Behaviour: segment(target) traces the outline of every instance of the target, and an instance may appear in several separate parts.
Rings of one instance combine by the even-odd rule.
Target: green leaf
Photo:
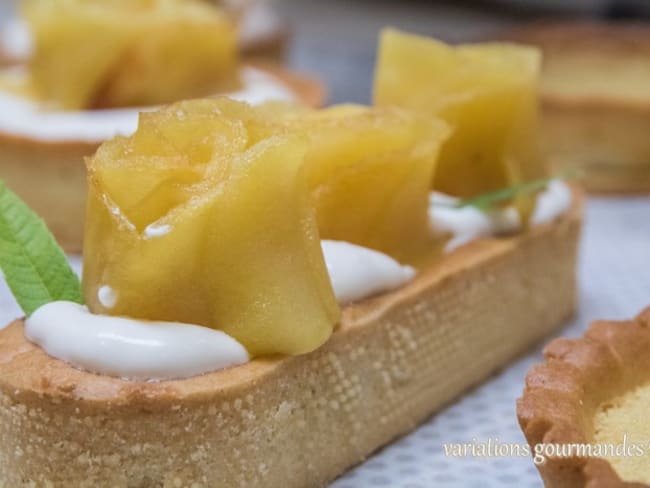
[[[499,204],[512,201],[516,197],[528,194],[536,193],[546,188],[550,182],[556,179],[562,179],[567,180],[579,178],[581,174],[578,170],[570,169],[558,175],[548,178],[525,182],[491,192],[485,193],[471,198],[465,199],[450,205],[451,207],[460,208],[472,206],[484,212],[489,211]]]
[[[4,273],[6,281],[16,300],[26,314],[29,315],[42,305],[54,301],[62,300],[83,303],[80,281],[70,266],[63,252],[44,223],[33,211],[0,180],[0,268]]]
[[[455,206],[459,208],[470,206],[475,207],[483,211],[489,210],[499,203],[506,202],[511,200],[518,196],[537,192],[546,188],[549,183],[555,178],[536,180],[515,185],[505,188],[460,201]]]

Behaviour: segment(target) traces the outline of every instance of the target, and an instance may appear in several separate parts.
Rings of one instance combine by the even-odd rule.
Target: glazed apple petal
[[[443,118],[454,128],[454,132],[442,148],[438,167],[432,183],[435,189],[458,197],[469,198],[523,181],[539,179],[547,175],[537,139],[537,85],[540,63],[540,53],[536,48],[502,43],[450,46],[433,39],[387,30],[382,34],[375,83],[375,103],[379,105],[396,105]]]
[[[212,178],[229,170],[230,159],[221,157],[242,150],[250,143],[243,122],[220,117],[217,103],[208,99],[189,102],[182,102],[158,112],[140,114],[138,129],[133,136],[116,138],[103,144],[88,162],[88,169],[90,180],[97,190],[105,194],[120,212],[140,233],[149,225],[162,218],[175,207],[184,204],[210,183],[206,179],[208,175]]]
[[[140,156],[134,148],[106,150],[112,145],[130,145],[139,134],[107,143],[89,163],[91,178],[85,246],[84,292],[91,311],[147,319],[193,323],[223,330],[239,340],[253,354],[298,354],[315,349],[328,338],[338,320],[339,312],[323,259],[315,217],[309,201],[303,166],[308,141],[304,137],[283,135],[265,137],[259,142],[249,144],[242,117],[234,116],[237,141],[221,146],[220,141],[231,127],[228,123],[220,137],[198,135],[195,142],[182,131],[185,127],[196,130],[193,124],[175,126],[174,113],[187,120],[194,117],[189,103],[182,112],[172,105],[161,117],[162,132],[171,142],[170,147],[191,148],[193,154],[204,155],[204,145],[216,147],[214,157],[207,163],[193,161],[189,164],[182,159]],[[243,111],[254,118],[240,103],[213,100],[212,118],[228,120],[224,112]],[[118,297],[114,308],[106,308],[99,300],[98,291],[108,285]],[[101,160],[110,153],[131,156],[126,163]]]
[[[343,105],[320,111],[302,113],[289,123],[294,127],[305,132],[311,142],[306,164],[312,200],[315,207],[321,237],[325,239],[342,240],[381,251],[404,263],[421,265],[437,255],[441,245],[431,231],[427,214],[431,179],[435,171],[438,151],[449,134],[449,127],[439,119],[419,116],[402,110],[390,108],[372,108],[349,105]]]

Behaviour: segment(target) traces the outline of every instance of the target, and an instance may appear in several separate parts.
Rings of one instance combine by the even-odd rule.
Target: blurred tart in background
[[[239,50],[243,57],[257,59],[259,58],[278,61],[284,58],[290,35],[290,31],[288,25],[274,9],[267,0],[205,0],[222,8],[236,24]],[[7,21],[0,31],[0,65],[20,64],[27,62],[33,51],[33,40],[29,24],[19,15]]]
[[[540,88],[543,113],[542,133],[550,164],[555,168],[577,167],[584,171],[585,186],[590,190],[597,192],[650,192],[650,140],[647,135],[650,130],[650,26],[643,24],[597,23],[532,23],[504,33],[500,38],[535,45],[542,49],[544,58]]]
[[[559,338],[548,345],[544,351],[545,361],[531,369],[527,377],[523,397],[518,400],[517,409],[519,423],[532,449],[539,452],[536,464],[547,488],[641,488],[650,486],[650,464],[647,457],[648,440],[650,431],[647,415],[650,403],[650,307],[631,321],[600,321],[593,323],[582,338],[574,339]]]
[[[83,158],[93,153],[101,142],[117,135],[129,135],[135,130],[139,113],[177,100],[217,95],[225,95],[254,104],[272,100],[297,102],[316,107],[324,101],[323,85],[313,79],[288,72],[275,64],[259,61],[242,63],[238,54],[236,24],[224,10],[201,0],[108,1],[98,0],[34,0],[23,2],[23,16],[30,26],[34,49],[27,63],[6,67],[0,72],[0,176],[42,216],[65,249],[73,253],[81,250],[86,187]]]

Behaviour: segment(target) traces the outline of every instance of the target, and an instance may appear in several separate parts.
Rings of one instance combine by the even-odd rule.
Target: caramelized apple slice
[[[439,147],[449,134],[448,126],[442,121],[429,117],[422,117],[396,108],[373,108],[351,105],[342,105],[319,111],[304,109],[288,113],[275,106],[275,113],[284,113],[284,118],[291,131],[302,131],[312,142],[306,158],[307,173],[321,237],[325,239],[342,240],[381,251],[405,263],[419,265],[440,251],[439,243],[431,233],[427,213],[429,198],[429,183],[433,175]]]
[[[460,197],[469,197],[508,186],[514,183],[543,177],[546,173],[540,154],[537,139],[537,84],[540,60],[539,52],[535,48],[506,44],[480,44],[451,47],[435,40],[387,30],[382,34],[375,85],[375,103],[381,106],[390,105],[404,106],[427,114],[440,116],[451,124],[455,131],[442,148],[433,183],[435,189]]]
[[[242,342],[252,354],[297,354],[313,350],[327,340],[340,316],[322,255],[315,218],[311,209],[302,167],[308,141],[292,135],[264,136],[260,130],[253,135],[256,114],[245,105],[225,100],[205,100],[176,104],[158,113],[147,115],[134,136],[106,142],[89,162],[90,187],[85,246],[84,295],[91,311],[149,319],[195,323],[223,330]],[[110,286],[116,297],[116,303],[101,303],[99,290]]]
[[[305,126],[312,137],[312,145],[307,157],[307,172],[321,237],[326,239],[343,240],[381,251],[405,263],[420,264],[435,254],[439,249],[436,239],[431,233],[428,218],[429,182],[433,176],[440,146],[448,135],[448,128],[443,122],[433,119],[425,119],[397,110],[344,106],[329,109],[306,118]]]
[[[31,70],[35,85],[42,97],[67,109],[154,105],[181,99],[210,94],[236,86],[236,34],[234,25],[225,13],[201,0],[172,1],[168,0],[58,0],[27,0],[24,12],[35,38],[35,51],[31,61]]]

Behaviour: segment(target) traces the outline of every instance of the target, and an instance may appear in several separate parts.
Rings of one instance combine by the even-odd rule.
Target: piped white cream
[[[172,226],[168,224],[150,224],[145,228],[144,235],[145,239],[151,239],[163,236],[167,234],[172,230]]]
[[[323,240],[321,244],[327,267],[336,297],[340,305],[360,300],[375,294],[396,288],[411,280],[417,272],[411,267],[402,265],[388,255],[371,249],[340,241]]]
[[[39,308],[25,322],[25,335],[27,339],[43,348],[49,355],[91,372],[133,380],[169,380],[189,377],[244,363],[250,359],[247,351],[239,342],[221,331],[195,325],[163,322],[149,322],[89,313],[86,307],[74,303],[61,301],[47,304]]]
[[[107,309],[111,309],[115,307],[117,303],[118,297],[116,292],[109,286],[104,285],[100,287],[97,293],[97,297],[100,304]]]
[[[531,217],[531,224],[536,225],[551,222],[559,216],[565,213],[570,209],[572,202],[572,194],[571,189],[565,181],[559,180],[552,180],[545,190],[538,195],[535,209]]]
[[[435,233],[441,235],[449,235],[450,239],[445,246],[445,251],[449,252],[469,242],[481,237],[510,233],[519,230],[521,226],[519,215],[513,207],[491,212],[484,212],[472,206],[456,207],[459,199],[432,191],[430,198],[429,217]]]
[[[5,91],[0,91],[0,132],[42,141],[61,142],[70,141],[99,142],[118,135],[130,135],[137,129],[139,112],[156,110],[156,107],[75,111],[49,111],[37,102]],[[278,79],[260,70],[245,67],[241,73],[243,88],[236,92],[222,94],[231,98],[253,104],[258,104],[268,101],[295,101],[295,95]]]
[[[502,235],[516,232],[521,229],[521,220],[515,208],[511,207],[485,212],[471,206],[455,207],[460,199],[432,191],[430,198],[429,216],[432,227],[437,234],[450,236],[444,251],[449,252],[471,241],[481,237]],[[534,211],[530,222],[535,225],[551,221],[568,211],[571,205],[571,190],[565,181],[558,180],[552,180],[546,188],[538,194]]]

